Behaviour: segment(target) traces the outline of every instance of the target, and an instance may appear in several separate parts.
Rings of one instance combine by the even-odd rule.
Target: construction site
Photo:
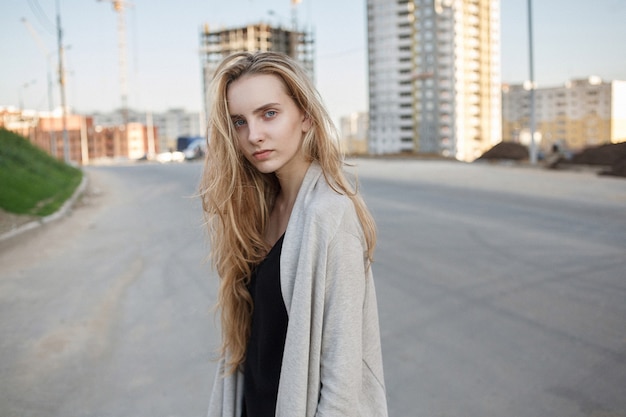
[[[200,36],[200,55],[202,69],[204,98],[205,98],[205,109],[208,109],[208,88],[218,64],[226,57],[237,52],[271,51],[285,53],[300,62],[313,80],[314,78],[314,39],[311,33],[304,31],[300,31],[295,23],[292,29],[277,27],[264,23],[260,23],[243,26],[211,30],[209,25],[205,24]]]
[[[180,131],[181,123],[167,123],[172,121],[171,114],[142,114],[140,118],[129,107],[129,89],[126,15],[129,9],[134,8],[134,4],[126,0],[93,0],[102,3],[109,3],[116,16],[117,64],[119,97],[119,106],[114,117],[72,114],[66,102],[66,81],[65,54],[60,12],[57,17],[58,50],[54,54],[58,55],[57,82],[61,99],[60,108],[55,111],[51,92],[55,84],[49,76],[50,113],[29,113],[20,108],[0,108],[0,126],[25,136],[32,142],[59,159],[83,165],[104,159],[153,159],[160,152],[171,148],[177,137],[170,137],[173,130],[179,135],[195,136],[204,131],[203,121],[199,120],[193,132]],[[311,78],[315,78],[314,67],[315,43],[312,32],[299,29],[297,11],[298,1],[291,1],[291,23],[274,25],[260,21],[256,23],[236,27],[212,29],[207,22],[199,29],[199,56],[201,67],[202,96],[205,112],[207,107],[207,89],[218,63],[233,52],[271,51],[285,53],[299,61]],[[43,43],[25,18],[23,22],[41,48]],[[41,49],[43,53],[51,57],[50,51]]]

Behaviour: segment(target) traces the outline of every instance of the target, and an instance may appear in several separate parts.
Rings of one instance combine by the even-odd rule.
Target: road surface
[[[360,187],[379,225],[379,239],[374,270],[377,285],[390,416],[626,417],[626,180],[578,172],[561,172],[527,168],[432,161],[358,160]],[[0,243],[0,416],[184,417],[204,415],[215,369],[214,354],[220,338],[210,309],[215,301],[217,278],[205,259],[208,252],[198,199],[194,197],[202,167],[199,163],[89,167],[90,189],[68,217]]]

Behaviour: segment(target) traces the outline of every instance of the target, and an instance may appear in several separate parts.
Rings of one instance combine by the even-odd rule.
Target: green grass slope
[[[0,208],[10,213],[40,216],[45,216],[53,213],[59,209],[67,199],[71,196],[82,180],[82,171],[63,162],[55,159],[42,150],[31,144],[26,138],[4,129],[0,127]]]

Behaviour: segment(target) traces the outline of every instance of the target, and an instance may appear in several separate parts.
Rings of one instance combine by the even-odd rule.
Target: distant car
[[[180,151],[182,152],[194,141],[199,139],[203,139],[203,137],[201,136],[179,136],[176,141],[176,151]]]
[[[206,142],[204,138],[197,138],[190,142],[188,146],[184,149],[183,153],[186,160],[192,160],[202,158],[206,153]]]
[[[155,158],[157,162],[163,163],[178,162],[182,162],[185,160],[185,156],[183,152],[175,151],[171,152],[165,152],[157,154]]]

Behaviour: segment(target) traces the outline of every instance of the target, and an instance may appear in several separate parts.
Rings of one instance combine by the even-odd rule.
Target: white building
[[[182,136],[189,137],[205,135],[205,129],[202,114],[198,112],[190,112],[183,109],[170,109],[164,112],[150,113],[144,112],[140,112],[128,109],[128,119],[129,123],[141,123],[147,126],[151,124],[157,128],[158,144],[160,150],[165,151],[172,149],[176,149],[177,138]],[[106,127],[119,126],[123,124],[123,115],[121,110],[117,110],[109,113],[95,113],[93,116],[95,125]]]
[[[501,140],[500,57],[499,0],[367,0],[369,68],[369,97],[370,111],[369,152],[376,154],[412,152],[450,156],[462,160],[471,161]]]
[[[153,114],[153,123],[158,129],[159,143],[162,150],[177,149],[177,138],[182,137],[205,137],[205,132],[204,123],[201,112],[189,112],[183,109],[170,109],[165,112]]]

